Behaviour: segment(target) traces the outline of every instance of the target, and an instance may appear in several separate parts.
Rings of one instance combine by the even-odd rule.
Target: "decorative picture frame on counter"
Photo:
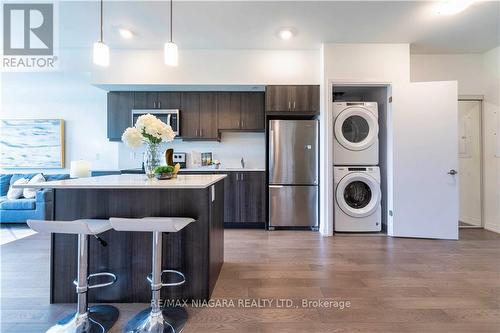
[[[52,169],[64,168],[65,162],[65,140],[64,119],[0,119],[0,147],[1,151],[0,166],[6,169],[39,169],[41,168]]]

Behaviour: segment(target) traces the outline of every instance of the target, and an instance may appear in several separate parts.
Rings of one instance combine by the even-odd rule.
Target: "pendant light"
[[[177,45],[173,42],[173,32],[172,25],[173,27],[173,22],[172,17],[173,19],[172,4],[173,0],[170,0],[170,38],[169,42],[165,43],[164,46],[164,61],[166,65],[171,66],[178,66],[178,49]]]
[[[109,66],[109,48],[103,41],[103,0],[100,0],[100,41],[93,43],[93,60],[94,64],[105,67]]]

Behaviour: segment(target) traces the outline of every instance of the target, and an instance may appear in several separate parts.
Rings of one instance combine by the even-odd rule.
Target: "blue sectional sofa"
[[[24,223],[28,219],[36,219],[49,220],[53,219],[53,210],[54,204],[53,191],[49,189],[45,189],[37,191],[35,198],[31,199],[22,198],[13,200],[8,200],[6,196],[10,185],[20,178],[28,178],[30,179],[38,173],[33,174],[1,174],[0,177],[1,190],[0,203],[0,223]],[[47,181],[69,179],[69,174],[55,174],[49,175],[43,174]]]

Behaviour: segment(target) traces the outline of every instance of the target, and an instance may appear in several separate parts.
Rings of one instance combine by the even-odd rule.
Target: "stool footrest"
[[[167,287],[178,286],[183,285],[186,281],[185,275],[181,272],[176,270],[162,270],[162,277],[164,273],[171,273],[176,274],[182,278],[182,280],[178,282],[167,283],[163,283],[163,279],[162,278],[161,286],[163,287]],[[147,279],[151,284],[152,282],[152,276],[150,273],[147,277]]]
[[[115,283],[117,279],[116,275],[112,273],[106,272],[99,272],[101,273],[96,273],[88,275],[87,279],[88,287],[86,288],[91,289],[100,288],[109,286]],[[101,276],[105,276],[110,278],[110,280],[111,281],[98,284],[91,285],[90,282],[92,278],[101,277]],[[78,281],[74,279],[73,284],[78,287]]]

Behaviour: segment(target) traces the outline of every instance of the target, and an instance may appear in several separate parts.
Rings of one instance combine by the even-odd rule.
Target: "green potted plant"
[[[155,177],[159,180],[171,179],[173,176],[174,167],[172,166],[167,165],[165,166],[159,166],[155,167],[154,171]]]

